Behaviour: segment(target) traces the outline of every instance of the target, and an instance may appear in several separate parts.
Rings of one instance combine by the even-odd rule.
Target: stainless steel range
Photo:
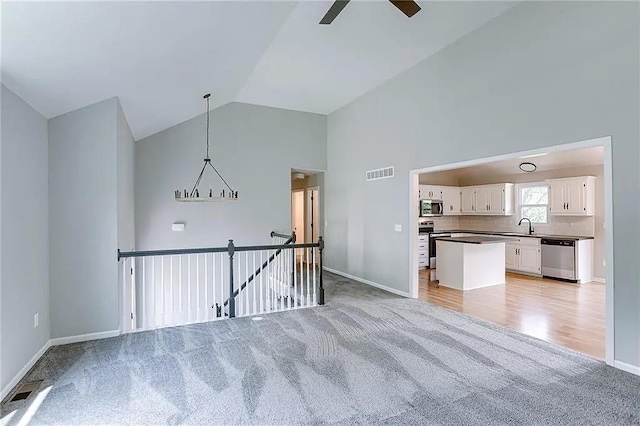
[[[436,237],[446,237],[451,236],[451,232],[434,231],[434,221],[419,221],[418,226],[420,236],[427,235],[426,244],[428,250],[427,259],[429,260],[428,264],[428,268],[432,269],[436,268]]]

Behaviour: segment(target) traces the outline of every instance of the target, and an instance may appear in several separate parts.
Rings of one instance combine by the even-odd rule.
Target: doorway
[[[410,170],[410,219],[409,223],[410,235],[418,235],[418,222],[415,217],[418,210],[419,198],[420,184],[420,175],[476,167],[493,163],[525,158],[538,158],[535,160],[521,160],[525,162],[540,162],[543,155],[599,147],[603,149],[603,172],[602,176],[603,196],[600,202],[603,209],[604,251],[601,262],[602,266],[613,265],[612,184],[611,137],[603,137],[595,139],[559,145],[528,151],[519,152],[414,170]],[[605,360],[611,366],[614,362],[614,309],[613,298],[614,272],[612,267],[606,266],[604,272],[604,315],[605,330],[604,334]],[[419,250],[417,238],[409,238],[411,261],[410,277],[411,275],[410,296],[416,298],[420,296],[420,285]],[[514,291],[519,291],[518,285],[528,292],[534,284],[547,290],[552,282],[548,282],[541,278],[533,279],[509,273],[507,277],[507,283],[511,282]],[[435,299],[439,297],[451,302],[451,293],[460,296],[455,290],[440,288],[426,295]],[[460,301],[468,304],[467,295],[496,292],[501,289],[490,287],[482,291],[464,292],[464,301]],[[483,219],[473,219],[476,223],[487,224],[497,222],[489,216]],[[431,280],[430,275],[422,278],[423,286],[428,285]],[[537,206],[530,206],[523,202],[522,209],[536,210]],[[539,323],[522,326],[530,329],[538,327]],[[491,294],[487,300],[494,299],[500,295]],[[506,293],[497,292],[503,297],[507,297]],[[465,185],[458,181],[461,190]],[[448,185],[444,181],[437,184]],[[480,306],[479,311],[487,311]],[[452,227],[451,229],[464,229],[462,228]],[[490,203],[487,201],[487,210]],[[464,214],[464,205],[461,210]],[[593,286],[596,291],[598,286]]]
[[[306,189],[300,189],[298,190],[292,190],[292,228],[296,235],[296,242],[305,242],[305,207]],[[297,261],[301,262],[303,257],[301,252],[297,254]]]
[[[291,169],[291,219],[292,229],[296,234],[296,239],[297,243],[316,243],[323,232],[322,211],[322,190],[324,179],[324,173],[319,171],[315,171],[296,169]],[[319,253],[308,252],[303,249],[298,256],[298,262],[305,263],[313,263],[319,261]]]

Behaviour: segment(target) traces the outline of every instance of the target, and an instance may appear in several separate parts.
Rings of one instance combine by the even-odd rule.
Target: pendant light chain
[[[209,152],[209,145],[210,147],[209,139],[210,119],[210,115],[209,110],[210,112],[209,100],[209,96],[211,95],[205,95],[206,100],[207,104],[206,118],[206,146],[207,144],[206,153],[206,159],[210,159]]]

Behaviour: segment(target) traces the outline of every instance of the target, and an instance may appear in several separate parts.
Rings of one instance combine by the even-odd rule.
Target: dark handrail
[[[228,247],[217,247],[215,248],[204,248],[182,249],[153,250],[143,251],[122,252],[118,249],[118,260],[125,258],[145,257],[154,256],[177,255],[192,254],[215,253],[224,253],[228,252]]]
[[[291,241],[295,241],[296,240],[291,238],[295,236],[295,232],[292,232],[292,235],[283,234],[272,231],[270,235],[273,239],[273,237],[285,238]]]
[[[118,260],[125,258],[157,256],[174,255],[191,254],[214,253],[223,253],[228,252],[228,247],[219,247],[217,248],[206,248],[184,249],[176,249],[160,250],[144,251],[122,252],[118,250]],[[318,248],[320,243],[310,243],[290,244],[285,242],[284,244],[276,245],[245,246],[235,247],[235,252],[276,250],[299,248]]]

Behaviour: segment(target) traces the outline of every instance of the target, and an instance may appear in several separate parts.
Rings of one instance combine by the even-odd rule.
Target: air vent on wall
[[[381,168],[382,169],[371,170],[366,172],[366,181],[370,181],[375,180],[390,178],[394,177],[394,168],[392,165],[391,167]]]

